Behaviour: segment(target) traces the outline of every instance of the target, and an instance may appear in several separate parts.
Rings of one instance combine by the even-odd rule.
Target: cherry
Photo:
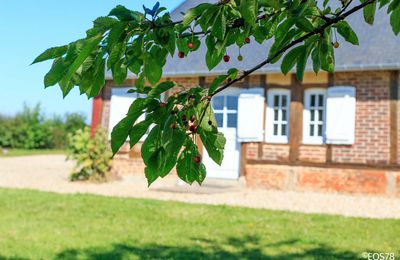
[[[173,129],[176,129],[177,128],[177,124],[175,123],[173,123],[169,126]]]
[[[223,59],[225,62],[229,62],[230,60],[230,56],[228,55],[224,55]]]
[[[192,133],[195,133],[197,130],[197,126],[195,125],[191,125],[189,129]]]
[[[196,163],[200,163],[201,161],[201,157],[198,155],[197,154],[194,158],[194,162]]]
[[[189,49],[193,49],[194,45],[192,42],[189,42],[187,45]]]
[[[185,57],[185,53],[183,51],[179,51],[178,53],[178,57],[182,59],[183,58]]]
[[[159,104],[160,108],[165,108],[166,106],[166,104],[165,103],[161,103]]]
[[[237,57],[238,61],[243,61],[243,57],[244,56],[240,55]]]
[[[248,37],[247,38],[246,36],[245,41],[248,45],[251,41],[252,40]]]
[[[340,45],[339,42],[335,41],[337,42],[333,43],[333,47],[335,48],[339,48]]]
[[[183,120],[181,121],[187,121],[187,116],[186,115],[182,115],[181,119]]]

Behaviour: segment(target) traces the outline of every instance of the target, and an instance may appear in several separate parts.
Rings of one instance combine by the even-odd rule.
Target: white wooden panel
[[[355,88],[347,86],[342,86],[338,87],[334,87],[328,88],[327,99],[327,109],[326,138],[326,142],[330,144],[348,144],[346,145],[354,144],[355,134],[356,103],[355,94]]]
[[[239,95],[238,114],[238,138],[239,142],[259,142],[263,141],[263,128],[264,106],[265,98],[259,94],[249,94],[245,93]]]

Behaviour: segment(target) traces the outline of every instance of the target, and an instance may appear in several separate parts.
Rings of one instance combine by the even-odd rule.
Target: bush
[[[13,117],[9,117],[0,115],[0,147],[27,149],[64,149],[67,145],[67,133],[72,132],[85,127],[85,116],[78,113],[67,114],[63,117],[57,115],[50,119],[46,119],[41,109],[39,104],[31,108],[26,105],[24,105],[23,111],[18,113]]]
[[[82,180],[105,181],[109,178],[110,173],[112,153],[109,144],[108,136],[105,130],[100,128],[96,129],[94,136],[91,139],[90,130],[87,126],[86,128],[77,130],[74,134],[69,135],[68,155],[67,159],[77,161],[70,178],[73,181]]]

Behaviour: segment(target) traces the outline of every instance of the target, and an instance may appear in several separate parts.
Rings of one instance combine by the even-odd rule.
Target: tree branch
[[[245,78],[257,70],[266,65],[283,53],[294,46],[302,42],[312,36],[317,34],[321,34],[326,28],[343,20],[348,16],[356,12],[364,7],[377,1],[378,0],[369,0],[360,5],[356,6],[348,11],[331,19],[323,25],[317,28],[313,31],[308,33],[301,37],[293,41],[282,48],[273,55],[257,65],[251,69],[244,72],[243,75],[238,78],[231,81],[215,91],[211,96],[212,97],[218,93],[229,87],[235,83]]]
[[[302,42],[310,37],[314,35],[323,33],[324,30],[330,26],[337,23],[342,20],[343,20],[350,15],[358,11],[366,6],[372,4],[378,0],[369,0],[359,5],[354,7],[348,11],[343,13],[341,11],[335,18],[328,18],[327,22],[313,31],[308,33],[301,37],[291,42],[282,48],[273,55],[257,65],[249,70],[245,71],[241,76],[231,81],[223,86],[219,88],[213,93],[207,97],[206,105],[204,110],[200,118],[199,123],[200,124],[204,117],[206,111],[210,103],[212,97],[231,86],[247,77],[259,69],[268,64],[277,57],[285,52],[289,49]],[[349,6],[345,6],[346,9]]]

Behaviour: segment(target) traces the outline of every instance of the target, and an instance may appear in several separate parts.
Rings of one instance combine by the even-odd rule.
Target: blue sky
[[[121,4],[131,9],[142,10],[142,3],[151,6],[157,1],[117,0],[21,0],[0,0],[0,35],[1,40],[0,47],[0,77],[0,114],[11,115],[21,110],[24,102],[31,106],[40,102],[46,114],[50,116],[54,114],[63,114],[67,112],[83,112],[90,121],[92,101],[84,96],[80,96],[78,91],[74,90],[64,100],[58,86],[49,87],[45,90],[43,86],[43,77],[50,68],[51,62],[47,62],[29,66],[36,56],[47,48],[65,44],[85,36],[85,30],[91,27],[91,23],[96,17],[106,15],[114,6]],[[177,6],[183,0],[161,0],[161,5],[166,7],[170,10]]]

